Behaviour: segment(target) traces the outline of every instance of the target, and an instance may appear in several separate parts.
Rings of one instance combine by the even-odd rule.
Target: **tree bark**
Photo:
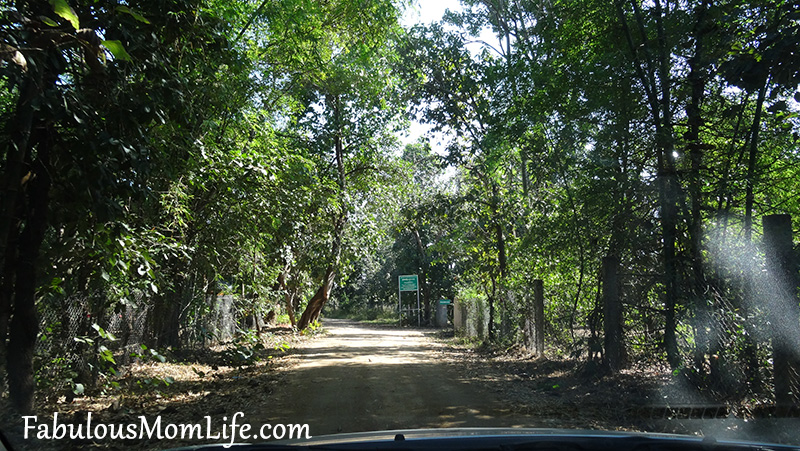
[[[494,181],[490,181],[492,188],[492,202],[491,206],[493,226],[494,230],[498,264],[499,278],[492,278],[492,295],[489,299],[489,339],[494,340],[496,336],[496,331],[494,327],[496,304],[499,299],[502,308],[505,307],[506,291],[506,282],[508,270],[505,236],[499,209],[500,207],[500,198],[497,185]],[[501,327],[501,334],[506,332]]]
[[[414,228],[412,231],[418,250],[419,260],[420,276],[419,281],[422,294],[422,298],[424,313],[424,318],[426,323],[430,323],[431,309],[430,291],[427,284],[428,264],[427,252],[422,242],[418,229]]]
[[[48,226],[49,191],[51,182],[49,161],[54,131],[49,127],[43,126],[37,144],[36,158],[31,167],[32,176],[26,189],[27,201],[25,224],[20,234],[14,290],[13,315],[10,322],[8,351],[6,356],[10,399],[13,407],[20,413],[29,414],[33,412],[34,404],[34,374],[33,359],[38,329],[38,322],[35,303],[38,282],[36,272],[39,253]]]
[[[530,188],[529,187],[528,162],[527,152],[524,148],[520,150],[521,164],[521,173],[523,193],[525,199],[529,198],[528,197]]]
[[[19,226],[15,224],[10,232],[5,252],[6,253],[0,276],[0,361],[4,364],[6,360],[7,342],[9,323],[12,313],[12,297],[14,290],[14,281],[16,273],[16,259],[18,246],[19,232]]]
[[[664,244],[665,286],[666,307],[664,343],[669,364],[674,367],[680,366],[680,357],[678,351],[676,331],[675,306],[680,297],[678,282],[678,269],[676,251],[677,227],[677,200],[679,188],[674,155],[674,134],[672,118],[671,89],[669,65],[671,54],[668,48],[664,26],[664,19],[660,0],[655,0],[655,9],[659,52],[658,77],[661,88],[660,94],[661,120],[660,127],[657,127],[657,135],[661,156],[659,170],[662,187],[662,232]]]
[[[692,294],[695,319],[694,324],[695,338],[694,369],[702,374],[705,370],[707,358],[711,368],[712,381],[718,375],[718,360],[710,357],[712,352],[716,327],[709,302],[706,298],[707,286],[702,249],[703,228],[702,223],[702,206],[703,200],[701,184],[701,172],[703,157],[703,145],[701,141],[700,132],[703,123],[701,108],[705,90],[705,57],[704,53],[705,19],[708,5],[704,0],[696,9],[696,16],[693,33],[695,44],[694,54],[689,60],[690,71],[688,77],[692,97],[686,109],[688,129],[685,135],[691,166],[688,187],[691,209],[689,226],[690,254],[692,269]]]
[[[613,256],[603,257],[602,263],[603,275],[603,300],[605,365],[612,372],[616,373],[624,367],[624,353],[622,319],[622,307],[619,296],[619,282],[618,275],[619,259]]]
[[[9,131],[10,138],[6,153],[6,161],[4,167],[2,194],[0,198],[0,266],[2,266],[7,253],[7,248],[13,230],[17,221],[17,202],[24,169],[24,162],[27,156],[31,132],[33,125],[33,107],[31,103],[39,94],[37,88],[41,83],[41,79],[36,80],[26,79],[21,88],[16,107],[16,114]]]
[[[297,330],[303,330],[319,319],[323,308],[329,299],[330,294],[336,275],[334,267],[330,266],[327,270],[321,285],[313,297],[309,301],[307,306],[297,324]]]
[[[346,189],[346,174],[344,164],[344,148],[340,115],[339,96],[332,96],[330,100],[330,106],[333,110],[333,120],[335,129],[334,140],[334,155],[337,171],[337,178],[341,207],[339,215],[336,219],[333,232],[333,241],[331,249],[331,263],[326,270],[321,286],[310,300],[297,325],[298,330],[303,330],[311,324],[319,319],[322,310],[329,298],[340,262],[343,237],[348,219],[347,207],[345,199]]]
[[[279,286],[285,293],[285,300],[287,312],[292,326],[293,328],[296,327],[296,321],[294,309],[294,293],[290,291],[286,283],[286,279],[285,272],[281,272],[278,277],[278,282]]]
[[[617,0],[616,9],[633,59],[634,67],[644,89],[651,112],[658,151],[657,158],[657,174],[663,246],[662,257],[664,268],[664,283],[665,325],[663,342],[669,364],[675,369],[681,364],[677,345],[675,309],[679,297],[678,270],[676,251],[677,227],[677,195],[679,187],[674,160],[674,132],[671,107],[670,54],[663,22],[664,18],[660,0],[654,0],[654,11],[657,30],[657,51],[655,57],[652,54],[645,29],[645,21],[636,1],[631,2],[633,7],[635,20],[643,40],[641,45],[635,44],[624,13],[622,1]],[[640,51],[645,54],[644,58],[640,58]]]
[[[487,299],[489,311],[488,325],[488,329],[487,333],[489,342],[495,340],[495,330],[494,326],[495,310],[495,304],[496,300],[495,298],[497,291],[497,286],[496,279],[492,276],[492,285],[491,292],[487,294]]]
[[[758,94],[755,113],[752,126],[751,133],[746,180],[745,214],[744,227],[745,238],[749,243],[752,238],[752,232],[754,197],[755,174],[757,159],[757,155],[760,125],[766,94],[769,79],[765,78],[764,83],[759,89]]]
[[[6,345],[12,312],[13,296],[17,262],[16,260],[20,223],[18,212],[18,198],[22,180],[25,160],[28,150],[31,129],[33,125],[33,109],[30,101],[38,94],[36,88],[37,82],[27,79],[22,85],[16,107],[15,120],[11,122],[8,133],[10,137],[5,154],[6,158],[4,166],[2,193],[0,197],[0,267],[2,271],[0,275],[0,359],[7,360]]]
[[[176,347],[180,345],[179,338],[179,327],[180,315],[183,297],[180,287],[184,286],[183,279],[188,265],[184,262],[180,261],[163,269],[170,282],[169,288],[163,288],[157,296],[149,313],[149,346],[155,348]]]

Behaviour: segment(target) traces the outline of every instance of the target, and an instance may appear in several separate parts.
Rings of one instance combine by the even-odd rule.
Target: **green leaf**
[[[98,355],[102,360],[112,364],[116,365],[116,363],[113,357],[113,353],[106,347],[104,346],[100,346]]]
[[[98,333],[101,338],[111,341],[116,341],[116,338],[112,333],[105,330],[99,325],[95,323],[96,324],[92,324],[92,328],[94,328]]]
[[[82,343],[90,345],[92,345],[94,344],[94,340],[90,338],[86,337],[73,337],[73,339],[75,342]]]
[[[46,25],[52,27],[58,27],[58,23],[52,19],[46,16],[39,16],[39,19]]]
[[[122,44],[119,40],[106,40],[102,41],[102,45],[117,59],[125,61],[130,61],[132,60],[130,56],[127,52]]]
[[[73,9],[67,4],[66,0],[49,0],[52,6],[55,13],[69,22],[73,27],[76,31],[80,28],[79,21],[77,15]]]
[[[161,362],[164,363],[166,360],[166,358],[155,350],[154,349],[150,349],[150,352],[153,357],[157,359]]]
[[[135,19],[146,24],[150,24],[149,19],[148,21],[145,17],[138,13],[125,6],[118,6],[116,9],[117,11],[122,13],[126,13],[130,15]]]
[[[75,383],[74,390],[73,388],[73,393],[77,395],[81,395],[84,393],[85,389],[84,385],[80,383]]]

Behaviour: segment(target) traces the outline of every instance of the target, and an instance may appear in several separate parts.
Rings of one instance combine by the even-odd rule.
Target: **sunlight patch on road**
[[[424,332],[404,329],[393,330],[389,329],[372,329],[352,327],[332,328],[326,339],[310,344],[299,357],[298,368],[311,368],[327,366],[358,365],[399,365],[440,363],[440,358],[436,350],[441,346],[428,340]]]

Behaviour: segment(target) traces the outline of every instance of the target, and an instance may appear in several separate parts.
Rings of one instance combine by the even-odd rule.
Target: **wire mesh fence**
[[[134,293],[127,302],[109,305],[101,294],[55,298],[39,304],[40,331],[36,351],[36,365],[37,385],[44,391],[56,395],[69,394],[77,385],[90,386],[96,384],[98,380],[147,355],[154,336],[151,326],[153,316],[158,314],[141,293]],[[190,304],[183,310],[180,321],[180,348],[201,348],[232,340],[240,329],[247,326],[243,322],[249,318],[235,295],[210,295],[202,302]]]

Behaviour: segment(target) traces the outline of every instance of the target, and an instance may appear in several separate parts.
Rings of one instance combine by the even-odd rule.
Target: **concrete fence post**
[[[435,315],[437,327],[442,328],[446,328],[448,324],[448,305],[443,303],[440,300],[436,305],[436,313]]]
[[[543,281],[538,279],[533,281],[533,297],[525,296],[526,301],[525,310],[524,324],[523,328],[526,348],[538,357],[544,355],[544,308]]]
[[[538,279],[533,282],[533,300],[532,319],[534,324],[533,337],[534,352],[538,356],[542,356],[544,353],[544,296],[543,281]]]
[[[467,329],[466,331],[467,321],[467,314],[466,305],[456,298],[454,301],[453,319],[454,325],[454,332],[456,335],[463,336],[467,335]]]
[[[619,283],[618,276],[619,258],[612,256],[607,256],[602,259],[602,285],[603,291],[602,295],[604,318],[604,333],[605,363],[610,371],[617,372],[623,368],[624,364],[623,332],[622,327],[622,308],[619,295]]]
[[[793,248],[791,215],[765,215],[763,221],[764,247],[768,280],[766,286],[766,306],[772,326],[771,334],[773,353],[775,399],[778,406],[790,406],[800,401],[800,382],[797,375],[800,370],[800,311],[797,293],[798,286],[797,267]]]

